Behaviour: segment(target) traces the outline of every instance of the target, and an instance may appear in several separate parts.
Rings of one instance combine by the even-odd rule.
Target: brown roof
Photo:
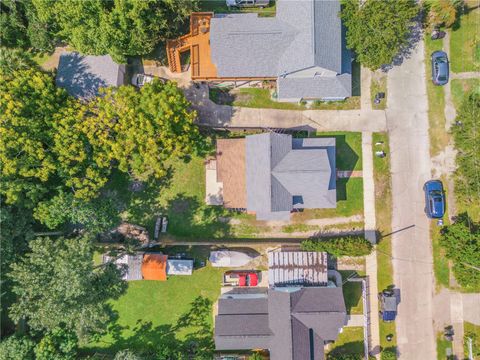
[[[223,194],[224,206],[228,208],[246,208],[247,199],[246,188],[245,144],[245,138],[239,139],[221,139],[217,140],[217,181],[223,183]]]
[[[154,253],[145,254],[143,259],[142,270],[143,280],[153,280],[166,281],[167,279],[166,268],[168,256],[160,254]]]

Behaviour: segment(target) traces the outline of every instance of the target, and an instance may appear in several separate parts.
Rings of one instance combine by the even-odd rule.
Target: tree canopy
[[[58,30],[56,35],[80,52],[87,54],[98,55],[110,54],[116,62],[126,62],[126,57],[151,53],[158,42],[174,36],[180,27],[188,17],[197,7],[197,2],[189,0],[162,1],[152,0],[87,0],[81,1],[61,0],[33,0],[39,19],[45,23],[54,24]]]
[[[465,287],[480,290],[480,225],[473,222],[465,213],[458,216],[454,224],[442,228],[442,235],[440,241],[441,245],[446,249],[446,256],[454,261],[453,269],[457,282]]]
[[[456,21],[459,13],[463,4],[463,0],[434,0],[432,1],[426,1],[425,4],[428,10],[428,23],[432,28],[444,26],[448,28],[452,26]]]
[[[408,42],[412,20],[418,13],[419,9],[414,0],[367,0],[363,2],[356,0],[342,0],[342,6],[341,17],[347,29],[346,35],[347,47],[355,51],[358,61],[363,65],[373,70],[379,69],[382,65],[390,64]]]
[[[12,265],[12,270],[9,276],[13,283],[13,291],[17,297],[17,301],[9,308],[9,315],[15,322],[24,317],[32,330],[45,332],[52,331],[58,327],[75,332],[79,338],[85,338],[93,332],[103,333],[110,316],[109,306],[106,301],[119,296],[126,290],[125,282],[121,278],[120,270],[113,264],[95,267],[93,261],[93,248],[91,239],[85,236],[77,238],[59,238],[55,240],[48,238],[37,238],[29,243],[30,250],[23,258]]]
[[[343,237],[329,238],[316,240],[308,239],[301,242],[301,249],[305,251],[324,251],[337,257],[346,256],[364,256],[370,254],[374,246],[366,239],[362,236],[345,236]]]

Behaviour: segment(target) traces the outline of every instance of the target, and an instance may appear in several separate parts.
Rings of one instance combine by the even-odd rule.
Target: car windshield
[[[434,190],[429,193],[433,196],[441,196],[442,194],[442,192],[438,190]]]

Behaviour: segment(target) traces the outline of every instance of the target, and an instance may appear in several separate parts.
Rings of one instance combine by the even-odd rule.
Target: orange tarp
[[[168,256],[159,254],[145,254],[143,259],[142,268],[142,274],[144,280],[151,280],[166,281],[167,279],[166,269]]]

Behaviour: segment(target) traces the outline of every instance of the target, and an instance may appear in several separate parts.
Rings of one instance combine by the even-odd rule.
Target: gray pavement
[[[399,358],[411,360],[436,359],[435,333],[433,329],[432,300],[434,288],[433,264],[429,232],[429,222],[424,213],[424,199],[422,185],[431,177],[428,124],[428,103],[426,91],[423,41],[420,42],[412,52],[409,58],[404,60],[401,66],[394,67],[388,74],[388,94],[387,125],[390,135],[393,205],[392,230],[392,248],[395,286],[400,289],[401,299],[396,323]]]

